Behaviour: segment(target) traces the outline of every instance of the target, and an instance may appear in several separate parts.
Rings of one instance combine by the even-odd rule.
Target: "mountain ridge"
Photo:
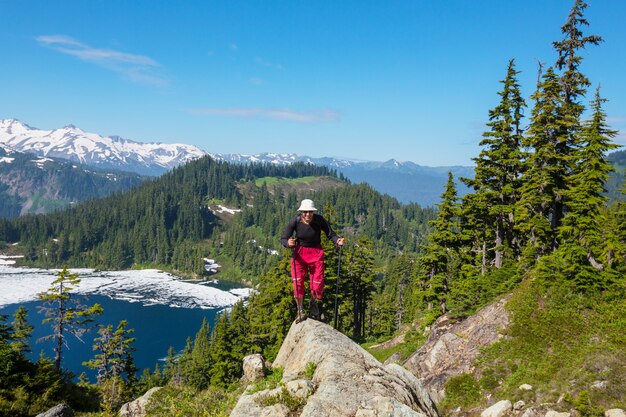
[[[119,136],[103,136],[96,133],[90,133],[71,124],[60,129],[46,130],[37,129],[16,119],[0,119],[0,143],[18,151],[35,153],[40,156],[62,158],[100,168],[135,172],[141,175],[156,176],[199,157],[208,155],[217,160],[234,163],[267,163],[277,165],[288,165],[297,162],[303,162],[333,168],[355,183],[366,182],[379,191],[395,197],[404,204],[414,202],[424,206],[433,206],[439,202],[439,197],[447,180],[447,173],[452,172],[457,180],[459,195],[463,195],[469,191],[460,181],[459,177],[473,177],[473,167],[452,166],[428,167],[411,162],[392,159],[385,161],[362,161],[349,158],[323,157],[313,157],[291,153],[277,153],[267,152],[255,154],[237,153],[215,153],[206,151],[191,145],[136,142]]]
[[[118,136],[103,136],[96,133],[87,132],[71,124],[59,129],[45,130],[34,128],[16,119],[5,119],[0,121],[0,142],[18,151],[33,153],[39,156],[45,156],[61,158],[105,169],[115,169],[134,172],[144,175],[157,176],[172,168],[207,154],[195,146],[183,144],[146,143],[138,142]]]

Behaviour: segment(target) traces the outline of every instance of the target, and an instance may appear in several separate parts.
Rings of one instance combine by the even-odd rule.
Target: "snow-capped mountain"
[[[194,146],[182,144],[141,143],[114,136],[104,136],[94,133],[90,133],[71,125],[56,130],[42,130],[31,127],[15,119],[0,120],[0,146],[17,151],[33,153],[39,156],[63,158],[101,168],[134,172],[139,174],[157,176],[172,168],[207,154],[216,159],[234,163],[249,163],[260,162],[285,165],[300,161],[333,168],[355,183],[366,182],[379,191],[390,195],[405,203],[416,202],[422,205],[433,205],[437,203],[447,181],[447,173],[452,172],[457,182],[459,196],[465,194],[469,189],[457,179],[473,176],[473,168],[464,166],[434,167],[422,166],[409,161],[403,162],[392,159],[384,162],[351,160],[344,158],[324,157],[316,158],[294,154],[271,153],[249,154],[228,154],[208,153]]]
[[[69,125],[59,129],[49,130],[36,129],[16,119],[5,119],[0,121],[0,143],[18,151],[32,153],[41,156],[62,158],[104,169],[114,169],[134,172],[144,175],[159,175],[170,169],[207,154],[197,147],[183,144],[145,143],[137,142],[116,136],[104,136],[94,133],[86,132],[75,126]]]

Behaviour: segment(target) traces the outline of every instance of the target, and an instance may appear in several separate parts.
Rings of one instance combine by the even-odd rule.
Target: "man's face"
[[[302,211],[301,214],[305,222],[309,222],[312,220],[314,212],[312,211]]]

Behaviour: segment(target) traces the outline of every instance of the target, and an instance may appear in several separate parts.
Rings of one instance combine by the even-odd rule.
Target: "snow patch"
[[[104,295],[114,299],[126,300],[132,302],[140,302],[145,305],[157,304],[185,308],[199,308],[206,309],[232,306],[239,300],[248,296],[250,290],[244,288],[225,291],[212,287],[184,281],[170,274],[157,270],[105,271],[98,271],[91,269],[71,269],[70,273],[77,273],[81,281],[73,292],[86,295],[96,294]],[[0,308],[10,304],[22,303],[37,300],[37,294],[46,291],[58,276],[58,270],[50,270],[31,268],[18,268],[0,264]]]

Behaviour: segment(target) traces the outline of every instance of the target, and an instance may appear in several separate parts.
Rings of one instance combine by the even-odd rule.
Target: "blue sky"
[[[508,60],[515,57],[527,103],[536,83],[538,59],[550,66],[556,60],[551,41],[563,39],[560,30],[574,1],[565,0],[329,1],[318,0],[250,1],[72,0],[0,0],[0,118],[17,118],[36,128],[51,129],[73,124],[85,130],[145,142],[188,143],[215,153],[245,153],[276,152],[382,161],[392,158],[430,166],[469,165],[480,150],[478,146],[489,110],[496,105]],[[600,34],[606,42],[583,52],[582,70],[593,83],[589,96],[600,82],[610,124],[621,132],[615,142],[626,145],[626,2],[619,0],[590,0],[586,15],[590,25],[586,33]]]

